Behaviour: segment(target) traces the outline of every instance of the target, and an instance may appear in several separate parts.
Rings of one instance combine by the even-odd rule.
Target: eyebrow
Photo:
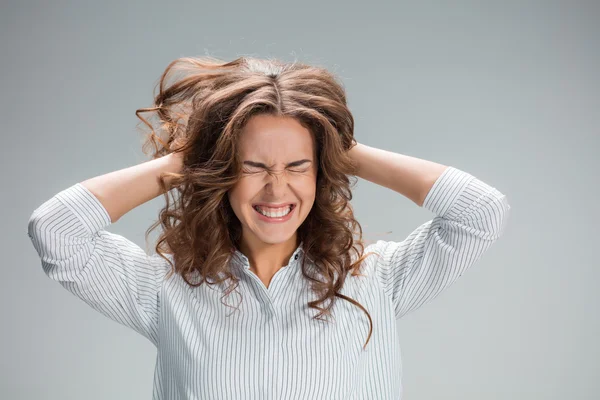
[[[263,163],[248,160],[244,160],[243,164],[255,167],[263,168],[268,169],[273,168],[268,166]],[[312,162],[312,160],[306,159],[301,159],[303,160],[299,160],[291,162],[287,164],[286,163],[286,167],[296,167],[308,162]]]

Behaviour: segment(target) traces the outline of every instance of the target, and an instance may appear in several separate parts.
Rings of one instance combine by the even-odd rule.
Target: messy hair
[[[260,114],[294,118],[308,130],[313,138],[317,163],[316,198],[311,211],[296,232],[306,257],[302,257],[302,274],[311,284],[311,288],[320,298],[307,304],[318,311],[317,320],[324,314],[331,316],[330,310],[336,297],[342,298],[362,309],[369,319],[370,329],[364,348],[370,339],[373,327],[371,315],[360,303],[340,293],[348,272],[357,277],[362,261],[370,254],[365,254],[361,226],[354,216],[350,201],[352,197],[351,187],[356,183],[356,165],[346,152],[354,146],[354,119],[347,105],[345,90],[336,76],[324,68],[300,63],[250,57],[241,57],[229,62],[206,56],[179,58],[170,63],[160,78],[152,107],[136,109],[136,115],[150,130],[143,145],[144,154],[151,145],[153,159],[175,152],[182,153],[183,166],[180,173],[163,173],[159,179],[167,205],[159,212],[159,219],[146,231],[146,236],[160,224],[162,231],[155,247],[157,253],[171,264],[171,271],[181,275],[188,285],[231,283],[225,290],[224,297],[237,288],[239,280],[230,270],[229,263],[240,243],[242,227],[229,202],[227,193],[243,175],[238,152],[238,138],[244,126],[251,117]],[[139,114],[152,111],[159,121],[153,124]],[[319,306],[327,301],[327,307]]]

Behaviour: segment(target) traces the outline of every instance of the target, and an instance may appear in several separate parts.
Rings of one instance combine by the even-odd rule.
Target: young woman
[[[399,399],[402,393],[400,352],[397,344],[396,320],[432,299],[470,268],[503,233],[510,208],[505,195],[467,172],[444,165],[359,144],[354,139],[354,123],[342,85],[325,68],[244,57],[228,62],[206,57],[176,59],[163,73],[154,108],[136,110],[139,118],[152,128],[140,113],[155,111],[161,125],[158,133],[153,129],[146,143],[154,147],[151,161],[79,182],[54,195],[32,213],[27,230],[47,275],[104,315],[139,332],[155,344],[158,350],[153,393],[153,399]],[[352,214],[350,180],[357,176],[393,190],[436,215],[400,242],[378,240],[364,248],[361,227]],[[130,210],[162,194],[167,202],[153,228],[161,224],[162,232],[152,256],[124,237],[104,230]],[[177,71],[186,74],[166,84]],[[395,209],[380,210],[394,218]]]

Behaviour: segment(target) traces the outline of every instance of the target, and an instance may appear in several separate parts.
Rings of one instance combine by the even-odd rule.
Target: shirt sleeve
[[[375,270],[376,280],[391,299],[397,319],[427,303],[458,279],[466,270],[479,260],[486,251],[502,234],[505,229],[510,209],[506,196],[495,188],[485,183],[468,173],[449,166],[441,175],[431,188],[422,206],[436,214],[433,219],[419,226],[401,242],[379,240],[366,248],[365,252],[374,251],[380,255],[369,266]]]
[[[147,255],[142,248],[120,235],[108,232],[104,228],[111,224],[110,216],[100,201],[84,186],[78,183],[58,193],[34,210],[28,221],[28,234],[41,260],[42,268],[48,277],[58,282],[70,292],[107,317],[136,331],[148,338],[153,344],[157,345],[160,288],[163,280],[170,267],[167,261],[158,255]]]

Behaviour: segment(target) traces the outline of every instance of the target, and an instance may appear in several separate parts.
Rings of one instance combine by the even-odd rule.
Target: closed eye
[[[243,165],[247,165],[247,166],[269,170],[273,168],[273,166],[269,167],[263,163],[247,160],[245,160],[244,162],[243,160]],[[308,164],[312,163],[312,160],[306,159],[296,161],[286,164],[286,168],[293,167],[298,167],[308,163]]]
[[[256,174],[264,172],[268,172],[268,169],[261,168],[257,168],[253,170],[246,168],[244,168],[243,171],[244,173],[251,174]],[[289,170],[290,172],[295,173],[305,173],[309,171],[309,169],[305,169],[303,170]]]

